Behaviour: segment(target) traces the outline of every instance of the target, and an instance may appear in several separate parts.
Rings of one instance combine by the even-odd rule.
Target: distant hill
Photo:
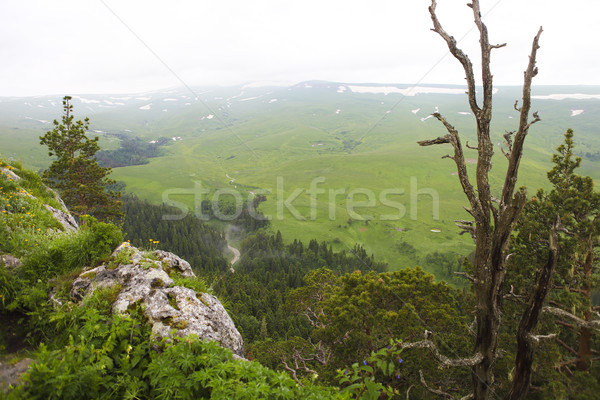
[[[420,84],[415,87],[408,85],[310,81],[287,87],[253,84],[222,88],[186,88],[127,95],[73,95],[75,118],[90,117],[92,133],[100,136],[102,149],[118,150],[126,137],[146,142],[162,141],[161,151],[142,161],[146,164],[114,168],[113,176],[127,185],[125,190],[158,204],[168,198],[194,208],[194,193],[204,199],[235,203],[236,196],[243,199],[262,193],[268,198],[259,209],[272,218],[271,226],[289,240],[318,238],[332,243],[335,251],[350,248],[357,242],[395,268],[424,263],[424,257],[434,252],[467,254],[473,249],[470,239],[459,235],[452,221],[469,217],[462,209],[466,202],[460,188],[452,160],[440,160],[449,150],[442,147],[424,149],[417,146],[415,141],[445,135],[444,127],[428,115],[438,110],[458,129],[471,146],[475,145],[474,124],[462,86]],[[546,184],[545,173],[550,167],[550,157],[568,127],[574,129],[578,153],[584,158],[582,172],[600,180],[600,114],[600,86],[539,86],[533,88],[533,110],[538,110],[542,121],[533,127],[527,139],[520,179],[532,192]],[[0,150],[4,157],[15,157],[34,168],[43,168],[50,162],[38,139],[61,114],[61,96],[0,98]],[[494,102],[493,137],[497,146],[493,171],[500,173],[505,163],[501,151],[504,132],[517,129],[518,115],[513,105],[520,96],[520,87],[498,87]],[[492,188],[498,192],[503,182],[492,176]],[[466,158],[477,158],[474,150],[466,150]]]

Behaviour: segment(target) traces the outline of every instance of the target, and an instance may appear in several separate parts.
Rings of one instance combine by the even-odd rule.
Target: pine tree
[[[99,150],[98,137],[91,139],[86,136],[89,125],[89,119],[74,121],[73,107],[70,103],[71,97],[66,95],[63,99],[64,113],[61,124],[57,120],[53,121],[54,129],[40,137],[40,144],[48,147],[49,155],[58,157],[42,175],[48,185],[57,189],[66,205],[74,215],[79,216],[87,214],[103,220],[116,218],[122,216],[121,208],[120,193],[107,190],[108,186],[114,184],[114,180],[107,178],[112,169],[100,167],[95,157],[95,153]]]
[[[570,355],[561,363],[563,367],[574,365],[577,370],[585,371],[590,369],[593,352],[592,345],[594,333],[593,327],[599,324],[594,317],[594,306],[592,300],[592,291],[598,287],[596,275],[598,270],[597,252],[599,247],[600,225],[600,192],[595,191],[594,182],[590,177],[578,175],[576,171],[581,162],[581,158],[574,155],[573,131],[569,129],[565,134],[565,142],[558,147],[552,159],[554,166],[548,173],[548,179],[554,185],[548,194],[541,189],[526,207],[525,212],[517,228],[519,232],[515,242],[515,249],[523,255],[520,257],[522,265],[536,265],[543,257],[544,243],[551,217],[559,214],[563,227],[563,234],[559,239],[559,260],[553,280],[553,290],[550,295],[550,307],[546,307],[546,311],[556,316],[562,332],[559,336],[560,342]],[[531,273],[526,269],[524,273]]]

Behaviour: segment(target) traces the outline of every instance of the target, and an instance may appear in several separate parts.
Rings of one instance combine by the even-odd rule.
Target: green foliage
[[[232,398],[245,399],[266,398],[289,399],[319,399],[342,398],[336,394],[336,390],[309,385],[300,387],[287,375],[270,370],[257,363],[234,360],[231,351],[220,347],[216,343],[201,341],[192,336],[178,339],[171,343],[164,342],[158,343],[152,342],[149,325],[144,323],[140,314],[107,317],[100,314],[93,308],[86,308],[81,327],[77,335],[70,336],[68,345],[60,350],[49,350],[46,345],[41,345],[36,355],[36,361],[23,379],[23,384],[8,394],[8,399],[30,398],[63,399],[125,398],[134,399],[191,399],[204,398],[227,399]]]
[[[172,278],[174,282],[173,286],[182,286],[193,290],[199,293],[205,293],[209,291],[205,281],[199,277],[183,277],[178,274],[171,274],[171,278]]]
[[[564,143],[559,146],[552,158],[554,166],[548,173],[548,179],[553,185],[550,191],[539,190],[526,205],[516,228],[516,233],[511,245],[515,255],[510,261],[510,271],[507,289],[512,287],[515,294],[526,296],[534,280],[537,269],[548,260],[548,240],[553,220],[559,215],[563,228],[559,233],[558,242],[559,251],[557,265],[553,277],[553,289],[548,292],[547,299],[551,306],[560,308],[584,320],[589,320],[593,317],[592,308],[594,304],[592,298],[593,291],[598,289],[598,266],[597,255],[600,231],[600,193],[596,191],[592,178],[576,174],[581,165],[581,158],[574,156],[574,132],[569,129],[564,136]],[[587,384],[581,385],[584,374],[580,372],[577,377],[572,374],[573,369],[590,371],[597,367],[591,361],[592,354],[589,348],[595,348],[600,340],[597,335],[583,328],[569,327],[571,321],[560,321],[555,317],[543,314],[538,327],[540,334],[557,333],[562,346],[557,342],[543,343],[536,355],[537,368],[531,382],[538,387],[550,387],[557,393],[564,393],[563,399],[576,392],[583,399],[600,384],[600,380],[590,378]],[[509,302],[506,306],[505,314],[509,326],[516,326],[519,321],[514,317],[522,312],[519,303]],[[507,364],[502,367],[510,370],[513,365]],[[515,328],[508,327],[508,332]]]
[[[362,363],[354,363],[349,369],[339,370],[337,376],[339,383],[343,386],[342,393],[350,393],[354,399],[373,400],[378,400],[383,394],[387,398],[392,398],[400,393],[395,387],[395,382],[401,379],[403,359],[400,356],[402,352],[401,341],[391,339],[388,346],[370,354]]]
[[[160,146],[168,143],[170,139],[164,138],[160,138],[152,143],[136,137],[131,137],[121,134],[114,134],[121,140],[119,149],[113,150],[100,150],[96,155],[99,164],[103,167],[115,168],[119,167],[148,164],[148,158],[158,157],[162,154]]]
[[[288,312],[285,308],[285,300],[290,290],[303,286],[303,276],[310,271],[325,266],[338,273],[352,272],[359,269],[370,268],[381,271],[386,269],[386,265],[377,261],[360,246],[356,246],[350,251],[333,252],[332,247],[328,243],[311,240],[307,246],[302,242],[295,240],[286,246],[281,233],[270,235],[260,232],[249,236],[242,242],[241,251],[243,256],[235,265],[236,273],[223,276],[214,285],[215,292],[221,297],[229,301],[231,305],[232,318],[248,344],[261,339],[261,324],[264,316],[270,338],[277,339],[291,338],[295,336],[308,338],[311,330],[310,324],[301,315]]]
[[[167,215],[176,215],[181,212],[175,208],[164,205],[158,206],[141,201],[134,197],[125,197],[124,202],[124,208],[125,214],[122,227],[126,238],[136,247],[147,247],[150,238],[157,239],[162,249],[175,253],[190,263],[195,272],[207,275],[220,273],[228,270],[229,264],[223,256],[223,252],[226,247],[226,243],[224,235],[193,215],[189,215],[182,219],[170,220],[162,218]]]
[[[90,218],[84,218],[79,232],[73,235],[61,234],[40,242],[37,246],[27,251],[23,260],[24,265],[18,271],[19,277],[27,282],[34,283],[39,281],[44,282],[49,279],[85,266],[93,265],[102,259],[108,258],[111,253],[122,241],[122,235],[120,229],[113,224],[95,221],[91,216]]]
[[[40,144],[48,146],[50,157],[54,156],[58,157],[43,174],[45,182],[59,190],[63,200],[72,213],[78,216],[88,214],[93,215],[100,219],[111,219],[121,216],[120,193],[106,190],[106,186],[116,183],[107,177],[110,173],[110,168],[101,168],[93,155],[99,150],[98,137],[90,140],[86,135],[89,125],[89,119],[74,121],[73,106],[69,104],[71,96],[65,96],[63,100],[64,115],[61,123],[54,119],[54,129],[40,138]]]

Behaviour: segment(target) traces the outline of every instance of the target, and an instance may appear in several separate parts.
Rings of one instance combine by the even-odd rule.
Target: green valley
[[[355,243],[362,244],[368,253],[389,264],[391,270],[422,264],[425,256],[434,252],[453,253],[464,256],[474,250],[471,238],[460,234],[453,221],[470,217],[462,210],[467,201],[460,189],[453,160],[441,159],[451,148],[422,149],[415,142],[446,134],[442,125],[429,115],[438,109],[458,130],[475,147],[473,116],[469,112],[464,88],[455,86],[354,84],[314,81],[287,87],[264,87],[249,85],[237,87],[194,89],[194,93],[184,89],[133,95],[80,95],[73,98],[77,117],[90,116],[92,133],[100,136],[102,149],[117,149],[120,145],[118,134],[151,142],[161,140],[160,153],[143,164],[115,168],[111,177],[126,184],[124,190],[157,204],[169,200],[192,214],[201,200],[219,200],[233,204],[262,193],[268,199],[259,206],[260,211],[270,218],[273,232],[279,230],[288,241],[294,238],[306,241],[315,238],[329,242],[335,251],[352,249]],[[528,137],[519,177],[531,194],[546,182],[545,175],[551,163],[550,156],[567,128],[575,129],[577,146],[585,160],[581,172],[600,180],[600,165],[596,159],[600,148],[600,139],[595,133],[600,117],[592,111],[600,106],[600,87],[534,87],[533,109],[539,111],[542,121],[533,127]],[[58,97],[0,98],[0,147],[5,157],[13,157],[34,168],[43,168],[49,161],[37,140],[49,127],[48,121],[58,115]],[[500,87],[495,97],[493,134],[495,150],[492,188],[499,193],[503,183],[494,173],[503,169],[506,161],[501,151],[505,132],[516,129],[518,116],[512,105],[521,96],[517,87]],[[476,151],[465,149],[467,159],[476,157]],[[572,94],[565,99],[555,100],[556,94]]]

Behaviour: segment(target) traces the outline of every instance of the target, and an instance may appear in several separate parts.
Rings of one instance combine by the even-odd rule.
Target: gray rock
[[[159,338],[166,338],[174,336],[184,337],[194,333],[201,339],[217,341],[221,346],[229,348],[238,356],[243,356],[243,340],[225,309],[216,297],[206,293],[198,293],[191,289],[180,286],[173,286],[174,282],[169,275],[175,273],[184,277],[195,277],[191,267],[186,261],[171,253],[159,250],[152,253],[152,259],[146,257],[136,248],[124,244],[116,249],[108,263],[82,273],[73,283],[71,294],[73,300],[79,301],[98,288],[120,285],[121,289],[112,307],[114,313],[127,313],[129,309],[140,306],[142,307],[154,334]],[[123,260],[119,265],[115,260]]]
[[[5,394],[9,392],[11,387],[17,386],[20,382],[22,373],[26,372],[33,360],[29,358],[24,358],[13,364],[4,361],[0,361],[0,385],[2,390]]]
[[[8,178],[12,180],[17,182],[21,180],[22,179],[11,170],[5,167],[2,167],[0,171],[0,173],[4,175]]]
[[[68,233],[72,233],[77,232],[79,228],[76,221],[71,214],[67,211],[59,210],[47,204],[45,204],[46,209],[50,211],[60,224],[64,227],[64,231]]]
[[[165,261],[167,264],[167,268],[175,268],[179,271],[182,276],[187,277],[192,277],[196,275],[193,272],[190,264],[176,255],[172,253],[160,250],[157,250],[152,253],[163,262],[163,268],[165,265]]]
[[[18,258],[11,255],[6,254],[1,256],[2,265],[4,265],[4,267],[8,269],[12,269],[20,267],[23,263]]]

